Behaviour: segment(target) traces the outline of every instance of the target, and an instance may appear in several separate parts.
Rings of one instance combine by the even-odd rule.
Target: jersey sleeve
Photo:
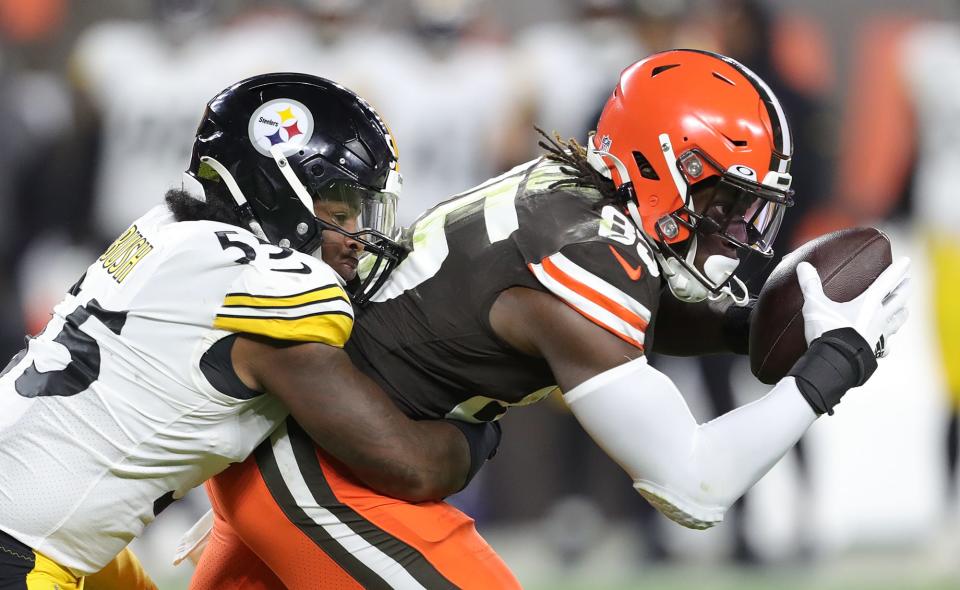
[[[342,348],[350,336],[353,325],[352,306],[334,271],[324,263],[314,258],[299,254],[293,258],[289,258],[275,269],[271,263],[246,265],[244,270],[225,295],[214,320],[214,328],[233,332],[258,335],[280,340],[318,342]]]
[[[531,231],[523,232],[523,223],[517,240],[528,268],[543,287],[589,320],[640,349],[644,351],[648,326],[652,322],[660,292],[659,270],[652,255],[635,232],[630,233],[627,219],[618,220],[612,217],[615,213],[595,206],[589,201],[554,194],[549,217],[539,214],[531,225]]]

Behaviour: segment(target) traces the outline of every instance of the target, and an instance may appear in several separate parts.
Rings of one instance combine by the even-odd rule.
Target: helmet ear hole
[[[307,177],[307,186],[314,191],[319,190],[324,182],[325,168],[321,163],[315,163],[306,168],[308,172]]]

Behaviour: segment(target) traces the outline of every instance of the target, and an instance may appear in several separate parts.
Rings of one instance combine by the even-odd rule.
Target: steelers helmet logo
[[[271,156],[270,151],[272,146],[279,145],[284,155],[289,156],[308,143],[314,130],[314,121],[311,113],[303,104],[295,100],[282,98],[269,101],[256,110],[249,121],[248,130],[250,141],[258,152],[266,156]]]

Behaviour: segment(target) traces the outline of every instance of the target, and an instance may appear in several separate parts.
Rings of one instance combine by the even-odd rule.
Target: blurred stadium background
[[[798,137],[794,171],[798,203],[779,241],[782,253],[822,232],[849,224],[877,224],[890,233],[896,254],[912,255],[917,288],[910,321],[869,385],[847,397],[835,416],[817,423],[802,444],[761,481],[721,527],[705,532],[684,531],[646,506],[626,477],[584,436],[558,400],[510,412],[500,455],[455,502],[469,513],[527,588],[547,590],[646,588],[899,590],[960,588],[960,516],[956,471],[960,314],[954,287],[960,287],[960,201],[952,174],[960,167],[960,3],[946,0],[416,0],[0,0],[0,303],[0,354],[11,355],[22,346],[22,334],[41,330],[52,305],[107,243],[181,178],[196,122],[207,98],[232,81],[268,70],[300,70],[338,80],[368,98],[383,113],[398,139],[405,182],[400,215],[405,223],[431,205],[537,153],[533,123],[568,137],[585,138],[621,68],[654,50],[683,46],[713,49],[735,56],[764,77],[783,101]],[[655,362],[678,382],[701,421],[763,394],[742,359],[715,357],[701,362],[660,357]],[[201,490],[165,511],[134,547],[162,588],[186,588],[190,567],[169,565],[177,538],[207,507]]]

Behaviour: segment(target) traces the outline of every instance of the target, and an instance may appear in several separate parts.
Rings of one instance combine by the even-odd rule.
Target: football
[[[774,384],[787,374],[794,364],[806,350],[802,312],[803,300],[796,273],[797,264],[805,261],[811,263],[819,273],[825,294],[834,301],[843,302],[850,301],[862,293],[893,262],[889,238],[877,228],[864,227],[843,230],[824,235],[803,245],[783,258],[763,286],[751,318],[749,352],[752,373],[763,383]]]

